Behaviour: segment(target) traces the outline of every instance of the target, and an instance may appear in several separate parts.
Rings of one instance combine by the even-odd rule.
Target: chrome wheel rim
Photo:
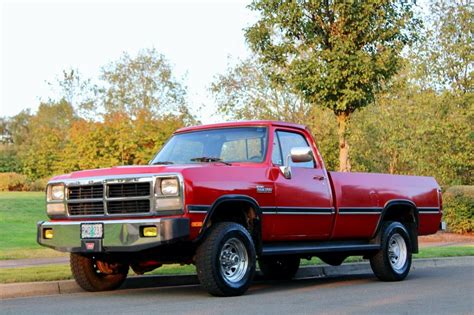
[[[248,268],[248,254],[244,244],[243,245],[242,241],[236,238],[230,238],[224,245],[221,250],[220,257],[220,270],[223,277],[226,281],[230,283],[234,283],[238,282],[243,279],[245,275]]]
[[[405,266],[407,259],[407,247],[404,238],[399,234],[393,234],[390,238],[388,244],[388,256],[392,269],[398,273],[402,272]]]

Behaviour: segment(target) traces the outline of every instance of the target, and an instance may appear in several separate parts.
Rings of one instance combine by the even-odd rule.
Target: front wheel
[[[236,296],[245,293],[249,286],[253,278],[255,271],[256,254],[252,238],[249,233],[242,225],[231,222],[221,222],[215,224],[204,241],[199,247],[196,254],[196,264],[197,274],[201,284],[210,294],[218,296]]]
[[[94,256],[84,256],[77,254],[71,253],[70,258],[70,265],[73,276],[78,285],[83,289],[90,292],[113,290],[121,286],[128,274],[128,265],[109,262],[100,259]]]
[[[386,222],[382,229],[381,244],[382,248],[370,259],[370,264],[373,271],[377,278],[384,281],[399,281],[405,279],[410,270],[412,259],[412,252],[409,234],[404,225],[398,222]]]

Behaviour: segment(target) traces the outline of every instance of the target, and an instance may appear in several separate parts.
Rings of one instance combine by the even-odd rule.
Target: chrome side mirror
[[[310,147],[293,147],[290,152],[291,160],[296,163],[301,162],[309,162],[313,160],[313,153]]]
[[[284,166],[280,166],[280,169],[283,175],[286,179],[291,179],[291,173],[290,160],[296,163],[313,161],[312,160],[314,159],[312,151],[310,147],[295,147],[291,149],[290,154],[286,157],[285,164]]]

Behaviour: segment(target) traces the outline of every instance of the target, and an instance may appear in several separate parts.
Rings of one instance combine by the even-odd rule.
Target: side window
[[[281,151],[284,159],[290,154],[291,148],[296,147],[305,147],[309,146],[306,140],[303,135],[297,133],[281,131],[277,131],[278,136],[281,147]],[[295,163],[290,159],[290,166],[295,167],[310,168],[314,168],[314,161]]]

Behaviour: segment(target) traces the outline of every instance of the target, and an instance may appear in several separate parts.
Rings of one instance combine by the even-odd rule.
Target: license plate
[[[101,223],[95,223],[93,224],[81,224],[81,239],[99,239],[103,238],[103,224]]]

